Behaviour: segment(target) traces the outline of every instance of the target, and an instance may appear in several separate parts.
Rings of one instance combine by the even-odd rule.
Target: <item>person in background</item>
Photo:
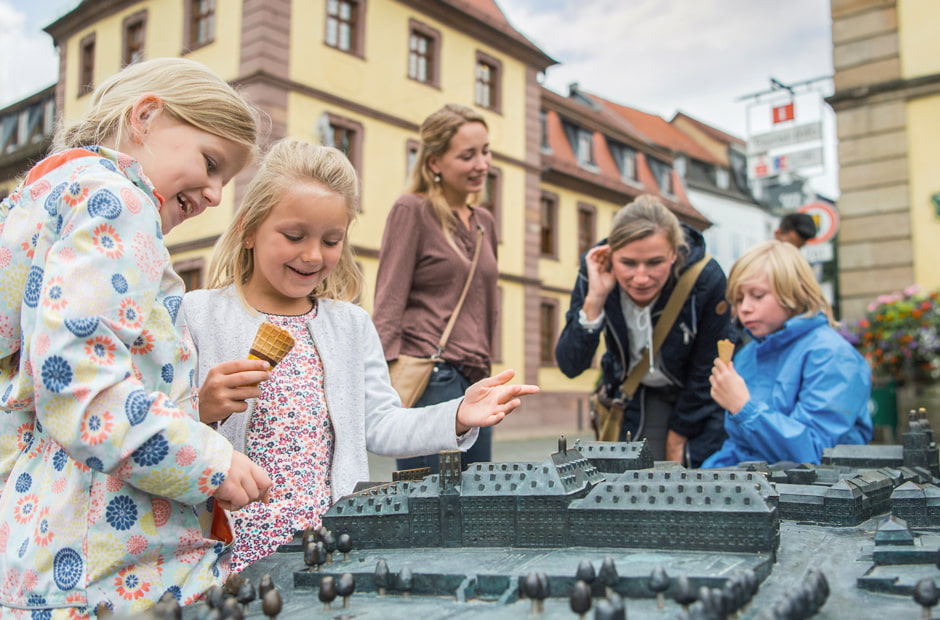
[[[472,446],[478,428],[496,424],[519,405],[519,396],[538,391],[535,386],[505,385],[514,374],[509,370],[471,385],[456,399],[423,408],[404,409],[390,383],[381,343],[367,312],[353,302],[359,296],[361,279],[346,236],[358,210],[358,179],[351,162],[338,150],[287,138],[272,145],[234,218],[217,245],[210,270],[210,289],[188,292],[181,308],[192,332],[199,358],[200,414],[204,422],[217,425],[222,434],[273,475],[274,481],[267,504],[252,504],[234,513],[236,536],[231,567],[237,571],[291,541],[297,531],[322,525],[321,517],[337,499],[352,492],[357,482],[369,480],[367,450],[387,456],[407,456]],[[245,358],[259,324],[266,320],[290,332],[296,343],[283,360],[262,377]]]
[[[621,386],[652,341],[652,335],[681,274],[706,256],[704,240],[700,233],[678,221],[675,215],[655,196],[644,195],[620,210],[613,219],[610,235],[585,254],[572,293],[565,326],[555,348],[556,359],[562,372],[573,379],[591,367],[603,333],[607,347],[601,359],[602,381],[600,397],[608,402],[622,400],[624,409],[619,440],[624,441],[628,432],[634,440],[645,438],[656,460],[669,459],[695,468],[726,439],[722,426],[723,411],[709,395],[708,377],[719,339],[733,339],[729,309],[724,297],[725,276],[717,262],[709,257],[654,359],[650,363],[631,399],[622,394]]]
[[[814,220],[811,215],[804,213],[795,212],[787,214],[781,219],[777,229],[774,234],[776,240],[789,243],[793,245],[798,249],[803,247],[807,242],[815,237],[817,233],[817,228]]]
[[[198,419],[193,382],[195,366],[191,341],[178,313],[185,286],[173,267],[162,236],[181,223],[220,203],[223,188],[256,153],[257,113],[233,88],[205,67],[188,59],[162,58],[130,65],[102,82],[90,98],[83,119],[57,133],[52,155],[38,163],[0,207],[0,366],[0,562],[0,616],[16,618],[86,617],[106,607],[122,618],[137,615],[169,592],[185,605],[228,576],[227,520],[213,529],[213,507],[235,509],[264,498],[271,481],[266,473]]]
[[[820,464],[823,450],[839,444],[867,444],[872,438],[873,428],[868,406],[871,388],[871,371],[866,361],[834,328],[833,314],[806,260],[792,244],[770,240],[754,247],[737,260],[730,271],[727,294],[733,305],[733,310],[752,340],[738,351],[730,364],[716,359],[710,378],[712,398],[727,411],[724,422],[728,437],[721,449],[706,460],[702,467],[732,466],[744,461],[758,461]]]
[[[493,345],[498,317],[496,224],[489,210],[471,205],[485,186],[492,157],[486,121],[475,110],[451,103],[430,115],[420,127],[421,142],[404,195],[395,202],[387,219],[380,250],[373,316],[388,362],[394,361],[401,353],[424,358],[433,355],[468,277],[478,233],[484,235],[481,252],[471,285],[446,346],[426,388],[416,406],[430,405],[461,396],[470,384],[490,374]],[[483,428],[475,446],[463,455],[463,465],[491,461],[491,428]],[[426,466],[437,471],[437,458],[418,458],[398,460],[399,470]]]

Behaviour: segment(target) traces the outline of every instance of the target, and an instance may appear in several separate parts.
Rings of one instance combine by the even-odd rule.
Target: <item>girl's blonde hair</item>
[[[479,123],[489,129],[483,116],[471,108],[457,104],[447,104],[442,108],[428,116],[420,127],[420,144],[405,191],[426,196],[432,206],[435,217],[440,224],[449,242],[453,245],[452,234],[456,225],[456,219],[451,208],[445,199],[441,183],[434,180],[435,175],[428,166],[428,161],[431,156],[442,157],[449,149],[451,140],[461,126],[467,123]],[[477,195],[472,195],[469,199],[471,203],[477,201]]]
[[[824,313],[832,326],[836,326],[831,307],[826,300],[810,266],[796,247],[788,243],[775,240],[771,240],[757,244],[737,259],[731,269],[727,285],[727,297],[734,309],[742,286],[753,282],[763,276],[767,279],[775,297],[791,318],[798,315],[814,316],[820,312]]]
[[[76,147],[109,143],[118,146],[128,134],[131,109],[142,95],[154,94],[161,100],[164,112],[172,118],[245,147],[254,156],[257,150],[258,130],[258,111],[230,85],[205,66],[192,60],[177,58],[158,58],[132,64],[103,81],[94,91],[84,117],[72,126],[58,128],[53,145],[55,151]]]
[[[617,212],[612,221],[611,231],[607,242],[613,252],[631,243],[657,233],[663,233],[677,257],[672,269],[673,275],[677,274],[685,262],[689,250],[680,224],[676,216],[654,195],[647,194],[640,196]]]
[[[311,293],[311,299],[324,298],[353,301],[360,295],[362,276],[355,263],[348,237],[349,227],[356,218],[359,190],[359,183],[356,171],[345,155],[336,148],[310,144],[298,139],[283,139],[274,143],[263,159],[259,169],[247,189],[241,205],[229,226],[215,246],[208,278],[210,288],[221,288],[233,283],[243,297],[243,286],[252,276],[254,268],[254,251],[245,247],[245,242],[254,235],[286,191],[300,183],[317,183],[344,198],[348,222],[340,259],[332,271]]]

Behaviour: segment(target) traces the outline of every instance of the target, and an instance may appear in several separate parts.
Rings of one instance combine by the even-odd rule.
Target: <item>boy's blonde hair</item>
[[[449,243],[454,246],[452,237],[456,224],[456,219],[450,206],[444,197],[441,183],[434,181],[435,175],[427,164],[431,156],[442,157],[449,149],[451,140],[461,126],[467,123],[479,123],[488,129],[485,118],[473,109],[459,104],[448,104],[427,117],[420,127],[420,144],[405,191],[426,196],[432,206],[436,219],[440,224]],[[471,203],[476,202],[477,196],[473,195],[469,197]]]
[[[729,274],[727,288],[727,298],[736,310],[738,296],[743,285],[754,281],[762,276],[766,276],[775,297],[791,318],[798,315],[813,316],[820,312],[824,313],[833,327],[837,325],[830,305],[826,300],[810,266],[796,247],[791,244],[775,240],[771,240],[757,244],[736,260]]]
[[[259,169],[247,188],[245,196],[230,225],[216,244],[209,273],[209,286],[217,289],[234,283],[240,294],[254,271],[254,252],[245,247],[245,242],[255,234],[285,191],[299,183],[317,183],[344,198],[348,222],[340,259],[330,274],[312,292],[311,299],[324,298],[352,301],[359,297],[363,277],[355,263],[348,237],[349,227],[356,218],[359,190],[359,183],[356,171],[345,155],[336,148],[310,144],[298,139],[283,139],[274,143],[263,159]]]
[[[657,233],[663,233],[677,257],[671,272],[675,275],[679,272],[689,251],[681,226],[676,216],[654,195],[647,194],[640,196],[619,210],[614,216],[607,242],[613,252],[631,243]]]
[[[132,64],[103,81],[93,92],[88,108],[82,120],[69,127],[58,127],[52,149],[58,151],[69,148],[110,143],[117,147],[128,134],[131,110],[138,99],[145,94],[153,94],[160,98],[165,113],[172,118],[245,147],[252,156],[256,154],[258,135],[258,112],[234,88],[205,66],[192,60],[177,58],[158,58]]]

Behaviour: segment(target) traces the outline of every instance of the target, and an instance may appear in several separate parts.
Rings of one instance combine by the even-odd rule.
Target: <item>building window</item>
[[[549,139],[548,126],[548,114],[544,109],[540,111],[540,119],[541,141],[541,151],[547,154],[551,154],[552,150]]]
[[[353,165],[360,177],[360,184],[362,180],[362,156],[363,128],[361,123],[333,114],[325,113],[325,122],[321,122],[321,143],[325,145],[335,147],[344,153]]]
[[[80,97],[93,91],[94,87],[95,42],[95,34],[93,33],[83,38],[80,43],[79,91],[78,96]]]
[[[665,194],[673,194],[672,173],[672,169],[670,165],[660,160],[648,156],[647,160],[651,171],[661,192]]]
[[[185,26],[184,35],[188,51],[207,45],[214,40],[216,0],[186,0],[184,22]]]
[[[557,228],[558,206],[558,195],[544,191],[541,196],[540,201],[540,254],[544,257],[557,257]]]
[[[540,361],[541,365],[553,365],[555,361],[554,356],[554,350],[557,327],[558,305],[557,300],[543,298],[540,303],[539,314],[539,339]]]
[[[408,77],[419,82],[438,87],[439,83],[440,33],[435,29],[412,19],[409,24],[409,33]]]
[[[364,34],[365,0],[327,0],[326,7],[326,21],[325,44],[331,47],[359,56],[364,56]]]
[[[495,112],[501,112],[501,72],[502,64],[500,60],[477,50],[476,55],[475,90],[475,104]]]
[[[627,182],[633,182],[637,180],[636,150],[635,150],[620,143],[608,140],[609,151],[617,166],[622,179]]]
[[[173,265],[174,269],[184,282],[185,291],[190,291],[198,289],[202,287],[202,277],[205,264],[203,259],[199,258],[197,259],[191,259],[178,262]]]
[[[567,120],[562,120],[562,126],[567,138],[572,148],[579,165],[590,169],[596,168],[593,152],[593,132],[587,130]]]
[[[595,242],[596,228],[596,207],[585,203],[579,203],[578,208],[578,219],[577,224],[578,256],[579,258],[592,248]]]
[[[410,178],[413,167],[417,159],[417,155],[420,148],[420,144],[417,140],[409,139],[406,143],[406,179]]]
[[[496,223],[496,228],[497,236],[499,236],[501,231],[501,169],[491,167],[487,174],[487,180],[482,193],[477,198],[477,205],[485,208],[489,210],[493,216]]]
[[[126,66],[143,60],[145,56],[145,36],[147,17],[147,11],[141,11],[124,19],[123,25],[122,66]]]
[[[716,182],[717,188],[725,190],[729,189],[730,183],[730,174],[728,170],[724,168],[718,167],[715,172]]]

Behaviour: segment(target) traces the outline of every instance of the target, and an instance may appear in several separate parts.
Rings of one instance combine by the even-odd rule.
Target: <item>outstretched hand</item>
[[[261,391],[257,384],[270,378],[268,362],[257,360],[240,359],[221,363],[211,368],[199,389],[199,415],[202,422],[207,424],[227,419],[231,414],[247,410],[247,400],[260,396]]]
[[[525,384],[515,385],[506,385],[514,376],[514,370],[508,369],[496,375],[479,381],[468,388],[456,414],[456,434],[461,435],[475,427],[491,426],[499,423],[511,412],[521,404],[520,396],[538,393],[539,386]]]
[[[711,385],[710,393],[714,401],[733,415],[739,412],[750,399],[750,393],[743,378],[737,373],[732,362],[724,362],[716,357],[709,380]]]

